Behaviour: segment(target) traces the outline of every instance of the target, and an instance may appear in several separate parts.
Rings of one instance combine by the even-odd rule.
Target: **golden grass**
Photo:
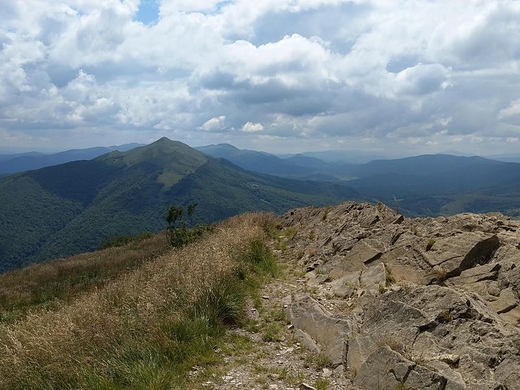
[[[183,316],[204,297],[219,298],[214,288],[233,273],[239,261],[237,255],[244,252],[252,242],[263,239],[265,235],[262,226],[269,217],[262,214],[249,214],[228,220],[218,226],[212,234],[181,249],[173,250],[153,261],[143,263],[138,269],[124,273],[116,279],[91,289],[73,300],[60,302],[52,311],[37,311],[14,323],[0,327],[0,388],[19,389],[90,388],[171,388],[181,358],[185,357],[189,364],[189,354],[183,350],[184,339],[197,338],[196,343],[204,344],[211,328],[192,334],[190,327],[207,326],[208,320],[203,316],[190,323],[183,337]],[[59,272],[55,264],[42,270],[40,276],[52,279],[54,274]]]
[[[23,318],[27,312],[53,306],[60,301],[68,301],[91,288],[101,287],[105,283],[124,272],[134,269],[146,262],[150,261],[172,249],[167,238],[164,234],[159,234],[145,240],[131,243],[123,247],[115,247],[91,253],[80,254],[66,259],[59,259],[29,266],[23,269],[13,271],[0,275],[0,318],[4,323]]]

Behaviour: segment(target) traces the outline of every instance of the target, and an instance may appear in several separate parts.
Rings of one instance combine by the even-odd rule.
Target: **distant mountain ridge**
[[[199,150],[214,157],[224,158],[244,169],[256,172],[288,178],[302,180],[312,180],[337,182],[351,178],[344,174],[349,164],[342,162],[326,162],[317,158],[299,154],[284,158],[279,157],[268,153],[251,150],[240,149],[228,144],[219,144],[196,148]]]
[[[355,189],[374,202],[380,201],[400,210],[408,216],[449,215],[464,212],[483,212],[498,211],[508,215],[520,216],[520,163],[496,161],[476,156],[456,156],[444,154],[424,155],[391,160],[376,160],[362,164],[350,164],[335,162],[330,162],[298,155],[285,159],[274,156],[259,155],[254,152],[229,148],[218,145],[205,149],[208,154],[217,153],[243,168],[283,177],[322,181],[341,182]]]
[[[182,143],[162,138],[152,144],[136,148],[126,152],[114,151],[91,160],[77,161],[11,175],[0,179],[0,271],[37,261],[93,250],[105,239],[114,236],[138,234],[147,231],[154,232],[166,228],[165,216],[166,208],[173,204],[184,206],[190,203],[198,203],[194,223],[205,223],[217,221],[248,211],[272,211],[278,213],[296,207],[312,204],[322,206],[348,199],[364,199],[360,194],[344,185],[298,181],[248,172],[225,160],[209,156]]]
[[[0,175],[4,175],[31,170],[38,169],[46,167],[65,163],[73,161],[86,160],[92,159],[115,150],[123,151],[127,151],[142,145],[133,143],[118,146],[102,147],[97,147],[82,149],[73,149],[57,153],[47,154],[34,152],[11,154],[0,154]]]
[[[305,153],[282,157],[259,151],[239,149],[229,144],[219,144],[193,148],[207,155],[220,159],[225,159],[236,166],[249,171],[293,180],[335,183],[353,188],[373,202],[382,202],[391,206],[408,216],[420,216],[449,215],[464,212],[486,213],[492,211],[498,211],[510,216],[520,216],[520,164],[513,162],[503,162],[475,156],[456,156],[447,154],[425,155],[389,160],[375,160],[365,163],[352,164],[345,162],[360,154],[348,152],[342,157],[338,151],[331,151],[329,155],[325,153]],[[160,178],[166,183],[175,181],[175,175],[183,176],[183,172],[168,172]],[[3,163],[0,155],[0,168]],[[36,158],[42,156],[30,156]]]

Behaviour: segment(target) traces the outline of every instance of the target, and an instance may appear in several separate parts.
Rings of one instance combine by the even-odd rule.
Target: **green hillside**
[[[372,199],[384,202],[409,216],[450,215],[465,212],[483,213],[496,211],[512,216],[519,216],[520,193],[518,184],[520,177],[520,164],[502,162],[476,157],[461,157],[446,155],[423,155],[404,159],[384,161],[376,161],[357,167],[359,179],[348,182],[348,185]]]
[[[341,157],[338,152],[331,151],[326,154],[316,154],[296,155],[289,158],[281,158],[265,153],[249,150],[242,150],[226,144],[221,144],[197,148],[197,149],[215,157],[222,157],[243,168],[255,172],[285,177],[327,182],[343,183],[359,192],[374,202],[382,202],[396,209],[408,216],[448,215],[465,212],[483,213],[497,211],[513,217],[520,216],[520,167],[520,163],[497,161],[476,156],[466,157],[443,154],[417,156],[391,160],[376,160],[361,164],[349,164],[345,162],[352,152],[342,152]]]
[[[173,204],[184,206],[190,203],[199,203],[193,223],[210,223],[248,211],[272,211],[278,213],[296,207],[310,205],[322,206],[348,199],[362,199],[359,195],[348,187],[323,183],[293,181],[249,172],[235,166],[224,160],[210,157],[181,143],[162,138],[154,143],[125,152],[113,152],[89,161],[78,161],[14,175],[0,179],[0,272],[47,259],[66,256],[96,249],[105,238],[158,231],[166,227],[165,214],[168,207]]]

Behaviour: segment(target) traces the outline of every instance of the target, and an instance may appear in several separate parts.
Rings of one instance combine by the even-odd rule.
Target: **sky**
[[[520,154],[520,0],[247,0],[0,0],[0,150],[53,150],[152,142],[164,136],[194,146],[229,143],[241,148],[280,153],[331,150],[353,150],[399,156],[449,152],[474,155]]]

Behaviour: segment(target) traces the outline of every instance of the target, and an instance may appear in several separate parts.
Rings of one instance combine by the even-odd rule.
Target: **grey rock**
[[[406,388],[423,389],[445,389],[448,380],[443,376],[435,372],[413,362],[405,358],[397,352],[392,350],[389,346],[382,346],[370,355],[360,368],[355,379],[355,384],[364,388],[369,389],[393,390],[401,386]]]
[[[463,271],[471,268],[477,265],[481,265],[489,263],[495,251],[499,248],[500,244],[498,237],[495,235],[491,236],[478,232],[469,232],[436,240],[435,245],[435,250],[430,251],[425,255],[426,259],[432,267],[436,267],[447,277],[459,276]]]
[[[495,378],[501,383],[506,386],[507,390],[520,390],[520,373],[519,369],[520,365],[520,360],[518,356],[514,356],[516,357],[505,358],[497,368],[495,372]]]
[[[386,269],[383,263],[379,263],[372,266],[363,269],[360,277],[360,283],[362,287],[373,294],[378,294],[380,287],[386,287]]]
[[[501,290],[498,300],[489,303],[489,307],[495,311],[500,314],[502,313],[506,313],[518,306],[518,299],[512,288],[508,288]]]
[[[385,206],[347,202],[325,211],[313,208],[294,210],[280,218],[280,225],[293,228],[297,232],[290,242],[291,250],[306,253],[298,263],[302,271],[309,267],[313,269],[302,289],[308,288],[320,301],[309,298],[296,298],[287,306],[296,335],[310,347],[327,355],[339,367],[345,367],[360,388],[394,389],[398,386],[417,389],[520,389],[520,232],[520,222],[510,220],[498,213],[481,215],[467,213],[448,217],[408,219]]]
[[[335,272],[338,274],[343,274],[349,272],[362,270],[365,264],[374,261],[380,257],[381,257],[382,253],[364,241],[361,241],[354,245],[351,251],[344,254],[342,260],[340,264],[338,264],[338,268]]]
[[[352,330],[352,325],[347,319],[333,316],[314,300],[309,297],[305,297],[289,305],[289,317],[295,328],[304,334],[308,335],[314,341],[319,352],[328,357],[334,366],[340,365],[345,361],[347,340]]]
[[[348,340],[348,348],[346,360],[347,368],[353,372],[357,372],[366,360],[378,347],[375,339],[371,336],[367,335],[363,336],[352,338]]]
[[[449,280],[450,284],[457,285],[470,285],[474,284],[478,282],[490,280],[497,280],[501,265],[497,263],[492,264],[487,264],[479,266],[462,271],[460,275]]]
[[[301,385],[300,383],[299,389],[304,390],[316,390],[316,388],[306,383],[302,383]]]
[[[446,385],[445,390],[464,390],[467,388],[462,377],[462,375],[453,369],[446,363],[440,360],[433,360],[425,363],[426,367],[438,373],[443,376],[446,380]]]
[[[319,347],[313,338],[308,334],[300,329],[296,329],[294,336],[299,342],[309,350],[314,353],[318,353],[320,352],[320,348]]]

